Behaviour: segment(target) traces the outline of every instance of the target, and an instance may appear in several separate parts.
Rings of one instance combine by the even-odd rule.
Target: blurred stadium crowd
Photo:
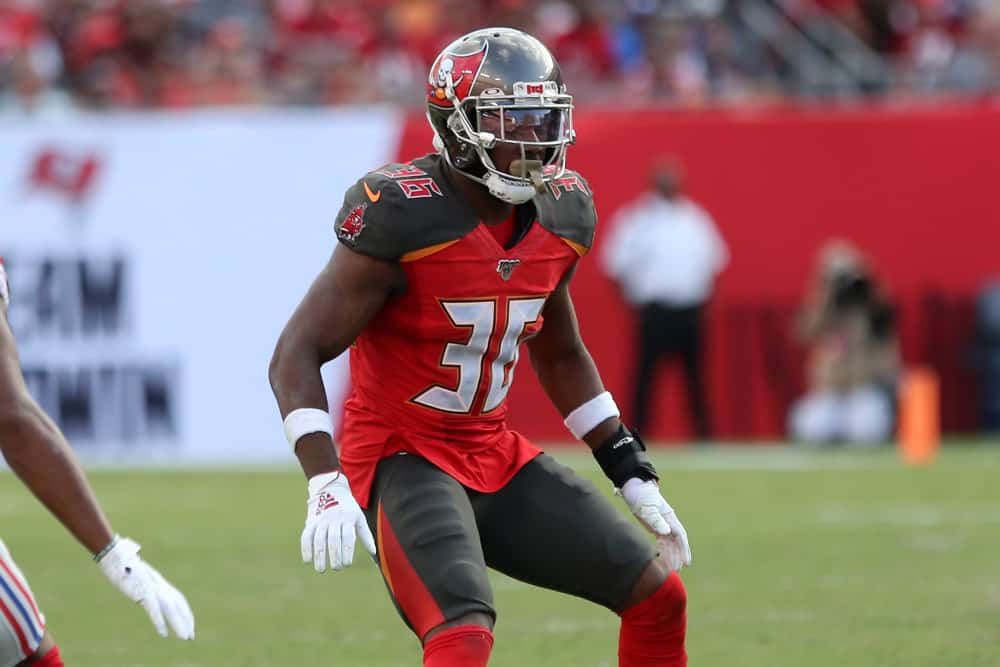
[[[446,42],[471,28],[490,24],[516,26],[534,33],[553,47],[579,100],[592,103],[698,105],[765,102],[795,97],[830,100],[885,94],[916,97],[941,94],[988,95],[1000,92],[1000,3],[995,0],[0,0],[0,108],[8,113],[51,112],[73,108],[179,108],[262,104],[311,105],[379,102],[413,104],[420,98],[430,61]]]

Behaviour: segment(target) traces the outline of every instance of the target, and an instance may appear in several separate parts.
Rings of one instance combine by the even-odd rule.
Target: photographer
[[[800,314],[798,325],[798,336],[809,348],[809,392],[793,406],[789,416],[789,428],[793,439],[821,443],[838,442],[873,444],[884,442],[891,436],[895,419],[895,393],[900,364],[898,342],[895,334],[892,307],[870,269],[854,247],[842,240],[828,243],[820,253],[811,297]]]

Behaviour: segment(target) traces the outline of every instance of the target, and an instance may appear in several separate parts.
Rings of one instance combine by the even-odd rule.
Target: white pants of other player
[[[4,543],[0,539],[0,667],[13,667],[35,653],[45,633],[44,617],[39,611],[33,595],[23,574],[14,562]]]

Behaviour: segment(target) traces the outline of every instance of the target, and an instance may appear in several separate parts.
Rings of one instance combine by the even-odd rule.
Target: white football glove
[[[3,265],[3,258],[0,256],[0,311],[5,311],[9,305],[10,298],[9,293],[9,286],[6,272]]]
[[[105,576],[129,599],[140,604],[145,610],[157,631],[163,637],[168,637],[168,626],[178,638],[186,640],[194,639],[194,615],[184,595],[163,578],[160,573],[139,557],[140,546],[130,539],[117,537],[111,549],[102,555],[97,562]]]
[[[338,471],[313,476],[308,483],[309,494],[305,527],[301,536],[301,555],[304,563],[312,562],[316,571],[320,573],[325,572],[328,558],[332,570],[337,571],[352,565],[356,540],[359,537],[365,549],[375,558],[376,544],[362,511],[352,494],[347,478]]]
[[[635,516],[656,536],[661,558],[671,572],[691,564],[692,557],[687,534],[672,508],[662,496],[657,482],[632,478],[626,482],[620,492],[626,503]]]

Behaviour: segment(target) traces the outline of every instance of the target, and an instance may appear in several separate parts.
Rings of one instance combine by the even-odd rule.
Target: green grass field
[[[932,468],[904,469],[890,452],[822,452],[761,448],[668,451],[657,456],[667,494],[691,534],[695,566],[683,574],[689,591],[689,653],[694,667],[1000,666],[1000,442],[949,447]],[[296,472],[99,472],[91,478],[118,530],[140,541],[149,560],[186,591],[198,618],[196,642],[160,641],[142,613],[110,587],[84,553],[8,473],[0,474],[0,524],[4,539],[28,575],[68,665],[79,667],[415,666],[421,664],[418,644],[395,615],[374,565],[362,556],[350,571],[319,576],[299,561],[298,541],[303,512],[305,484]],[[499,667],[616,666],[617,618],[602,609],[502,577],[494,578],[499,615],[493,664]],[[598,480],[593,463],[585,454],[556,452],[557,457]]]

